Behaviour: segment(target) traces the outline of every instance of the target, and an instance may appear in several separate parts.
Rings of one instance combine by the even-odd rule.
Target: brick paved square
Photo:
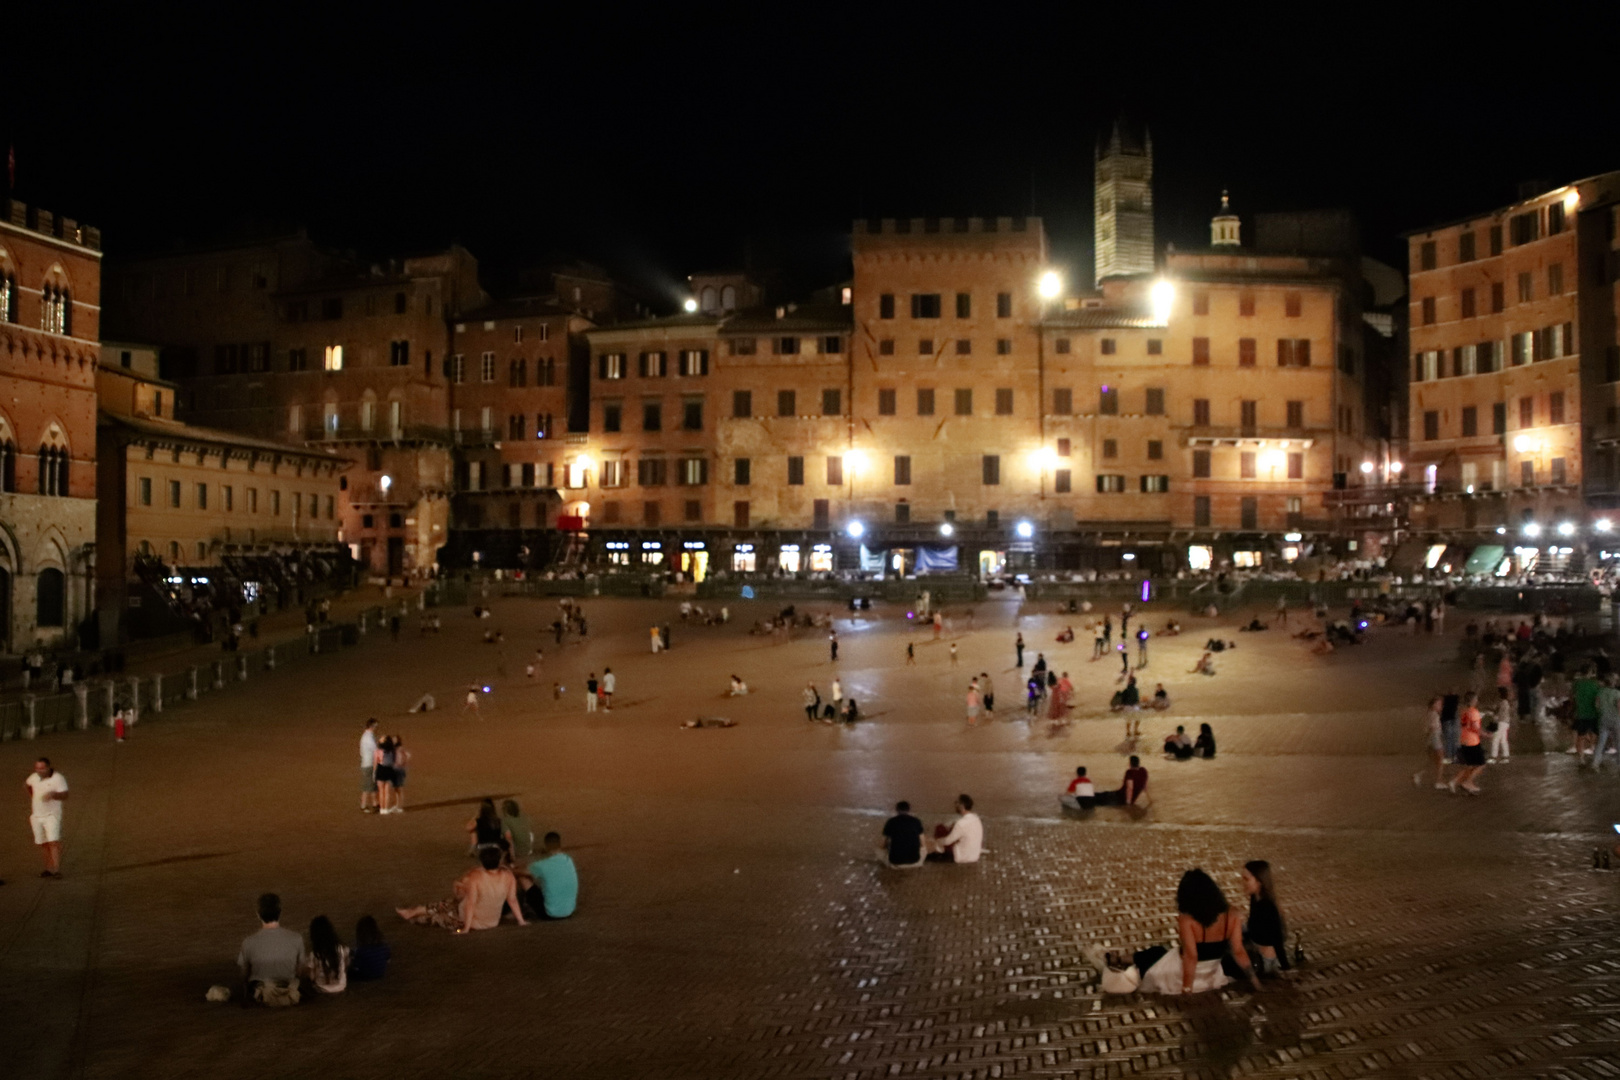
[[[833,671],[821,633],[783,644],[748,635],[749,605],[725,628],[673,627],[674,650],[651,656],[645,627],[675,618],[672,602],[591,600],[591,639],[557,649],[542,628],[556,613],[551,601],[505,599],[490,622],[449,609],[441,636],[381,637],[148,720],[124,746],[97,730],[0,745],[0,771],[20,783],[34,754],[49,753],[71,782],[64,881],[40,882],[18,790],[0,840],[1,1076],[36,1077],[517,1077],[1613,1076],[1620,1051],[1617,876],[1587,871],[1587,855],[1620,816],[1620,775],[1579,772],[1535,730],[1515,731],[1515,761],[1489,771],[1479,800],[1417,789],[1423,692],[1466,679],[1451,642],[1386,635],[1323,659],[1278,635],[1244,635],[1214,680],[1186,674],[1214,624],[1191,618],[1183,638],[1156,641],[1146,682],[1166,681],[1176,708],[1144,719],[1144,741],[1208,719],[1221,737],[1217,760],[1173,763],[1146,752],[1155,802],[1140,818],[1105,809],[1086,822],[1059,817],[1054,798],[1078,763],[1111,784],[1123,768],[1122,721],[1105,711],[1116,665],[1052,640],[1063,621],[1004,602],[980,605],[971,631],[953,629],[961,664],[889,608],[858,624],[839,618],[841,679],[870,720],[853,729],[804,722],[798,691],[813,678],[825,694]],[[1291,927],[1303,933],[1309,963],[1286,987],[1181,999],[1101,997],[1081,951],[1095,942],[1135,948],[1170,937],[1179,872],[1201,864],[1238,900],[1237,867],[1254,856],[1273,860]],[[559,829],[583,876],[580,912],[571,920],[459,937],[400,923],[394,905],[440,898],[468,862],[462,824],[483,794],[518,796],[538,827]],[[347,939],[358,914],[377,914],[396,953],[387,979],[280,1013],[205,1004],[208,985],[232,982],[237,942],[254,927],[253,897],[270,888],[282,893],[291,927],[327,913]],[[887,807],[907,797],[929,823],[945,819],[957,791],[973,793],[986,820],[988,855],[978,866],[888,872],[871,855]],[[353,772],[359,721],[373,714],[414,748],[409,813],[384,818],[358,813]],[[1016,713],[1011,638],[1017,628],[1079,685],[1077,719],[1058,730]],[[994,673],[1002,716],[974,730],[964,724],[964,684],[978,670]],[[611,664],[619,680],[613,712],[584,713],[582,676]],[[469,681],[491,686],[479,720],[463,715],[458,699]],[[732,729],[681,730],[699,714],[735,718]],[[427,690],[444,708],[408,717],[404,709]],[[482,630],[503,629],[506,676]],[[521,672],[536,644],[547,656],[532,684]],[[724,698],[730,673],[750,682],[747,698]]]

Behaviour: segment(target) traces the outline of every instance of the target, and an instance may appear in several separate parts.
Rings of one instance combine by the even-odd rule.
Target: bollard
[[[129,723],[133,725],[137,722],[140,710],[140,681],[138,676],[129,676],[129,688],[130,702],[128,712]]]
[[[311,630],[309,637],[311,654],[318,654],[320,651],[320,635],[318,630]]]
[[[76,727],[81,730],[86,730],[90,725],[89,709],[88,704],[89,688],[88,684],[79,683],[74,686],[74,692],[76,699],[76,715],[75,719]]]
[[[238,681],[246,681],[248,677],[248,670],[247,657],[242,654],[238,654],[237,659],[237,677]]]
[[[193,665],[188,672],[188,684],[186,692],[186,699],[193,702],[199,698],[199,685],[198,668]]]
[[[357,621],[358,633],[363,636],[367,633],[368,625],[367,612],[361,611],[358,616]]]
[[[224,665],[222,660],[216,660],[212,662],[213,685],[213,689],[219,690],[223,689],[225,684],[224,671]]]
[[[162,674],[154,674],[152,677],[152,711],[155,713],[161,713],[163,704],[162,697]]]
[[[25,725],[23,729],[23,737],[31,740],[37,738],[38,732],[35,715],[35,698],[32,694],[25,696],[22,703],[25,721]]]
[[[265,666],[266,670],[274,670],[276,666],[276,657],[275,646],[271,645],[266,648],[266,653]]]

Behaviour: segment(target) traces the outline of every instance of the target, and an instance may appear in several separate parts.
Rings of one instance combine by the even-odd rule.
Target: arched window
[[[701,293],[700,310],[706,313],[717,310],[716,306],[717,298],[717,292],[713,286],[705,286]]]
[[[66,497],[70,494],[69,484],[70,474],[70,456],[66,448],[58,450],[55,464],[57,473],[55,483],[55,494]]]
[[[62,570],[55,568],[45,568],[38,574],[36,592],[36,624],[41,627],[62,627],[65,622],[65,580]]]
[[[41,445],[38,455],[38,471],[37,486],[39,495],[64,496],[68,494],[69,469],[69,459],[66,449]]]
[[[18,291],[15,276],[5,272],[0,272],[0,322],[11,323],[16,323],[17,301]]]
[[[726,285],[721,292],[721,310],[726,311],[730,311],[736,309],[736,290],[734,286]]]
[[[70,290],[59,290],[58,332],[66,336],[72,336],[72,303]]]
[[[179,566],[181,557],[181,544],[177,541],[170,541],[168,545],[168,558],[171,566]]]
[[[15,475],[16,453],[15,443],[7,437],[0,445],[0,491],[10,493],[16,491]]]

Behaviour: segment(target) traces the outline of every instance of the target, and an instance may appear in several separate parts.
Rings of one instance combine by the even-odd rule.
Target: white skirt
[[[1182,959],[1179,949],[1172,949],[1142,974],[1139,992],[1178,996],[1182,991]],[[1222,969],[1221,960],[1198,961],[1195,971],[1192,993],[1199,993],[1224,987],[1231,981]]]

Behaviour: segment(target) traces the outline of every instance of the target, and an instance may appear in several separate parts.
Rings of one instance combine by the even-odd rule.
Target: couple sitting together
[[[1202,723],[1196,741],[1188,736],[1183,726],[1178,725],[1174,734],[1166,736],[1163,748],[1166,757],[1176,760],[1186,760],[1196,757],[1211,759],[1216,756],[1216,743],[1210,723]]]
[[[1141,767],[1139,756],[1132,755],[1120,789],[1097,793],[1085,766],[1077,767],[1076,778],[1070,782],[1064,794],[1059,797],[1062,808],[1075,811],[1088,811],[1099,805],[1136,805],[1145,791],[1148,781],[1147,769]]]
[[[958,818],[949,826],[942,824],[936,827],[932,841],[925,840],[925,829],[921,821],[910,813],[910,802],[901,801],[895,805],[896,813],[884,825],[879,851],[890,867],[897,868],[921,867],[925,862],[972,863],[978,862],[983,851],[983,823],[973,811],[974,800],[967,793],[957,796],[955,807]]]
[[[528,865],[527,872],[513,870],[503,865],[503,851],[497,846],[482,846],[476,851],[481,865],[466,872],[453,884],[453,897],[433,903],[395,909],[402,918],[423,925],[437,926],[459,933],[496,928],[507,909],[518,926],[526,925],[529,919],[550,920],[568,918],[575,912],[578,890],[577,872],[571,857],[562,852],[559,833],[549,831],[544,838],[544,852]]]

